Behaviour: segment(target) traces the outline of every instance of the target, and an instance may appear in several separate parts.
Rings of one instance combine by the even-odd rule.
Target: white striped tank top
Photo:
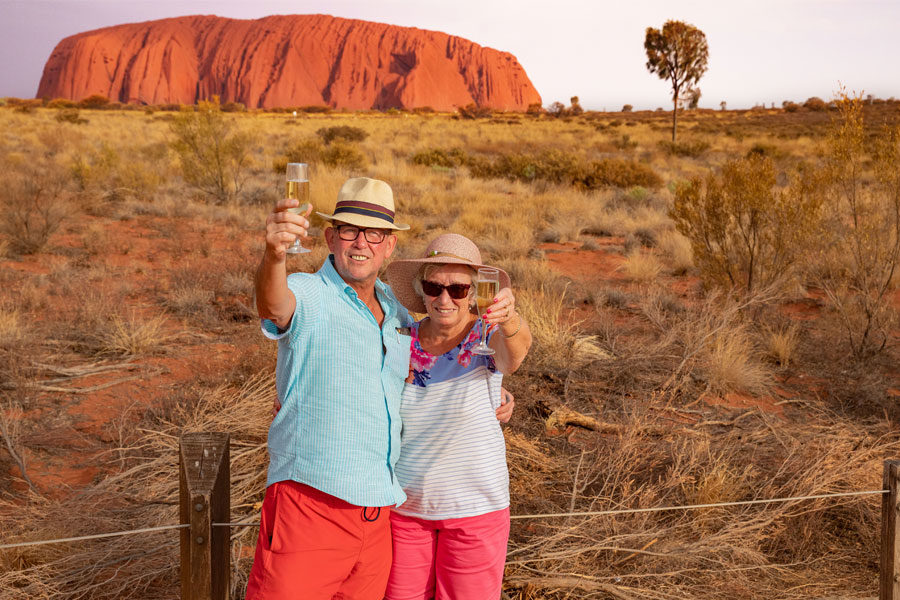
[[[413,326],[410,365],[414,381],[404,386],[400,410],[402,421],[401,450],[395,473],[408,499],[394,510],[404,515],[432,520],[475,516],[509,507],[508,474],[505,453],[505,441],[494,410],[499,406],[502,374],[496,371],[492,357],[473,355],[470,350],[479,341],[482,320],[478,319],[467,337],[460,344],[441,356],[434,356],[424,351],[418,341],[418,322]],[[490,328],[488,333],[489,339],[496,329]]]

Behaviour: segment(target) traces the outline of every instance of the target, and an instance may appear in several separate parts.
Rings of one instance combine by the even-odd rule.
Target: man
[[[281,200],[267,219],[265,252],[256,276],[257,307],[266,336],[278,340],[277,391],[282,405],[270,427],[268,447],[270,460],[258,542],[247,590],[247,600],[292,598],[361,600],[382,598],[390,568],[391,550],[389,508],[406,500],[392,469],[399,455],[400,431],[399,404],[410,356],[409,316],[377,274],[398,243],[394,231],[410,228],[395,222],[392,189],[384,182],[367,178],[352,178],[342,186],[333,215],[317,213],[332,224],[324,233],[331,254],[316,274],[286,274],[286,248],[298,237],[307,236],[307,215],[293,215],[285,210],[299,205],[296,199]]]

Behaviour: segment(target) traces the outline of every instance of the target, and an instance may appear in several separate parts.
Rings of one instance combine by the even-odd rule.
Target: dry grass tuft
[[[132,311],[128,317],[117,314],[113,315],[105,328],[100,332],[98,353],[125,356],[135,356],[159,352],[171,337],[166,330],[166,319],[161,316],[145,318],[138,316]]]
[[[772,385],[772,377],[770,371],[761,363],[756,360],[757,351],[750,332],[743,325],[721,329],[712,338],[703,356],[704,370],[708,378],[708,387],[718,393],[735,391],[761,395],[766,393]]]
[[[796,355],[797,348],[800,340],[800,328],[795,324],[778,329],[766,329],[764,333],[765,346],[769,357],[782,367],[788,367]]]
[[[655,255],[647,252],[642,252],[638,250],[629,254],[619,268],[630,280],[644,284],[653,282],[658,278],[662,271],[662,265]]]
[[[672,230],[667,230],[659,236],[658,246],[672,272],[679,275],[688,272],[693,266],[693,253],[688,239],[676,231]]]
[[[537,291],[527,290],[519,293],[517,304],[520,311],[527,321],[534,337],[534,345],[526,360],[536,367],[552,370],[564,370],[576,369],[592,361],[608,358],[609,354],[601,347],[596,336],[586,334],[578,328],[579,323],[566,323],[565,314],[565,291],[561,294],[553,293],[542,288]]]

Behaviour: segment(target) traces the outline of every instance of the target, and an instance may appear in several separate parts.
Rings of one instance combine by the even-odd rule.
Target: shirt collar
[[[348,289],[355,296],[357,295],[355,290],[344,280],[336,270],[334,263],[334,255],[330,253],[317,273],[327,282],[328,282],[347,293]],[[390,288],[383,282],[377,278],[375,282],[376,297],[381,301],[382,308],[385,312],[386,317],[392,315],[395,311],[395,307],[391,297]]]

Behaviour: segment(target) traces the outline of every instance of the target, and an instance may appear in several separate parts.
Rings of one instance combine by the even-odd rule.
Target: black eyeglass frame
[[[465,298],[469,295],[472,285],[468,284],[457,283],[445,285],[423,279],[421,282],[423,293],[430,297],[437,298],[446,290],[451,299],[460,300]],[[437,291],[437,294],[429,293],[427,287],[431,287],[431,291]]]
[[[333,226],[340,239],[346,241],[356,241],[361,232],[368,244],[381,244],[390,234],[384,230],[379,228],[368,228],[345,224]],[[351,229],[356,230],[356,234],[351,237],[347,237],[343,232]],[[373,233],[377,239],[371,239],[369,232]]]

